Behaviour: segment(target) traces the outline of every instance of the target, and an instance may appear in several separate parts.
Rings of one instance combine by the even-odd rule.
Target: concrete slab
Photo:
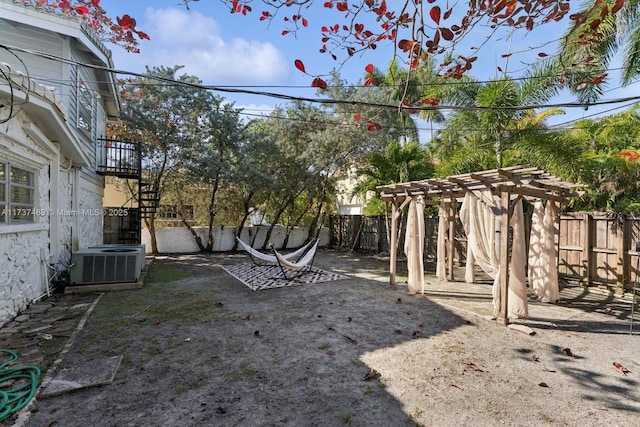
[[[65,366],[60,369],[48,385],[41,391],[40,398],[45,398],[62,394],[85,388],[111,384],[122,360],[122,355],[95,360],[88,361],[85,363],[76,363],[70,366]]]

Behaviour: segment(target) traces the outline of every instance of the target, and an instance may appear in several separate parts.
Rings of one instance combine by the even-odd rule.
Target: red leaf
[[[603,73],[603,74],[595,78],[594,79],[592,82],[594,84],[598,84],[602,82],[608,75],[608,73]]]
[[[324,7],[327,8],[332,8],[333,6],[333,2],[331,1],[327,1],[324,3]]]
[[[441,11],[440,7],[436,5],[437,6],[432,7],[429,13],[431,18],[438,26],[440,22],[441,12]]]
[[[77,13],[81,15],[85,15],[89,13],[89,9],[85,6],[79,6],[75,7],[76,14]]]
[[[311,87],[316,87],[322,89],[326,89],[327,87],[327,83],[322,79],[318,77],[316,77],[312,82]]]
[[[355,115],[354,113],[354,121],[359,121],[359,120],[361,116],[361,114],[360,113],[356,113]]]
[[[547,53],[542,52],[538,53],[539,58],[540,57],[545,57],[549,55],[545,54]]]
[[[369,131],[374,131],[379,130],[382,128],[381,125],[372,121],[369,121],[367,129]]]
[[[290,31],[288,30],[283,30],[281,34],[283,36],[287,35],[287,33],[288,35]]]
[[[626,0],[616,0],[616,2],[614,6],[611,10],[612,15],[613,14],[616,14],[622,7],[626,2]]]
[[[304,27],[308,27],[308,20],[306,18],[302,18],[302,24]]]
[[[301,72],[306,73],[305,67],[302,61],[297,59],[294,62],[296,68],[301,71]]]
[[[373,64],[369,64],[365,67],[365,71],[370,74],[372,74],[374,70],[374,68]]]
[[[341,3],[337,3],[336,6],[337,10],[343,12],[348,10],[348,3],[346,2],[339,2]]]
[[[439,29],[441,30],[440,31],[443,39],[450,41],[454,38],[454,34],[453,33],[449,28],[443,27]]]

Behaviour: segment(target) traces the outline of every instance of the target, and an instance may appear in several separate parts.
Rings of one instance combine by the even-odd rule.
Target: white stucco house
[[[338,175],[338,178],[336,184],[336,212],[340,215],[363,215],[363,210],[369,198],[365,198],[360,195],[353,195],[353,191],[355,187],[362,178],[359,178],[357,174],[357,165],[352,164],[342,173]]]
[[[104,177],[96,173],[99,153],[96,141],[105,135],[106,122],[119,113],[119,103],[114,76],[100,67],[113,68],[110,51],[77,19],[44,12],[11,0],[0,0],[0,128],[0,325],[4,324],[32,302],[47,295],[50,267],[68,265],[72,250],[102,243],[102,208]]]

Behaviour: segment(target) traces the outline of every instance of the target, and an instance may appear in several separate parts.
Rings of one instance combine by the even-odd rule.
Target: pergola
[[[509,224],[515,203],[521,199],[534,203],[537,200],[552,201],[562,204],[567,202],[569,198],[579,197],[580,193],[577,189],[585,186],[562,180],[534,167],[520,166],[512,166],[503,168],[481,171],[442,178],[408,182],[382,186],[378,187],[382,200],[392,203],[390,250],[390,284],[395,288],[396,280],[397,246],[400,214],[413,198],[421,196],[425,204],[444,207],[449,231],[446,270],[447,280],[453,280],[453,260],[456,219],[459,204],[469,192],[477,194],[488,190],[500,200],[499,206],[492,208],[500,220],[500,236],[499,247],[507,249],[499,252],[500,269],[504,273],[499,276],[499,287],[503,296],[500,301],[500,311],[497,317],[500,322],[508,324],[509,255],[511,251],[509,235]]]

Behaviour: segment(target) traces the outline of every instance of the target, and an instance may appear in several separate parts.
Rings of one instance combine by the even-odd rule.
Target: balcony
[[[123,178],[137,179],[140,180],[142,164],[141,146],[139,143],[109,139],[98,139],[98,148],[97,173],[101,175],[112,176]]]

